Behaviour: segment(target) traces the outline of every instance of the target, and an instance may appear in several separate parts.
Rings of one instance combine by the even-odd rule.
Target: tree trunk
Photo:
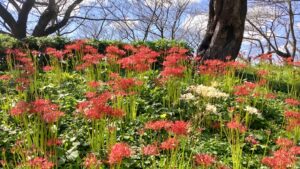
[[[209,18],[206,35],[203,40],[198,49],[197,53],[201,56],[203,60],[212,59],[226,60],[226,56],[231,56],[231,60],[237,58],[241,45],[243,37],[246,16],[247,10],[247,0],[210,0],[209,11]]]

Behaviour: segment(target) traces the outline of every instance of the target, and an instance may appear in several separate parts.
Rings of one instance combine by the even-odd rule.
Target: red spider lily
[[[299,106],[300,105],[300,101],[297,100],[292,98],[287,98],[286,100],[285,98],[285,103],[291,106]]]
[[[50,100],[42,99],[38,99],[33,102],[32,103],[32,107],[31,112],[37,114],[41,114],[49,112],[47,111],[57,110],[58,108],[58,106],[54,104],[53,103],[52,105]]]
[[[57,121],[59,121],[57,120],[65,114],[57,109],[59,109],[59,107],[55,104],[51,103],[51,101],[49,100],[39,99],[32,102],[31,105],[30,113],[36,114],[40,116],[46,123],[53,123]]]
[[[181,77],[186,69],[183,65],[182,65],[185,60],[187,60],[186,51],[185,49],[177,48],[172,48],[168,51],[168,55],[166,57],[164,62],[163,63],[164,68],[162,72],[161,73],[162,77],[167,79],[170,77]]]
[[[286,118],[289,118],[300,119],[300,112],[292,111],[286,111],[284,114]]]
[[[260,79],[257,84],[260,86],[263,86],[267,84],[267,80],[265,79]]]
[[[250,135],[246,137],[245,140],[247,142],[253,145],[255,145],[259,144],[259,140],[258,142],[253,135]]]
[[[237,70],[244,68],[247,66],[246,64],[238,62],[239,61],[228,61],[226,62],[225,63],[225,67],[228,68],[234,69]]]
[[[134,93],[134,88],[135,88],[142,85],[143,83],[142,81],[134,79],[135,78],[123,78],[117,74],[115,73],[111,73],[110,76],[111,80],[108,83],[111,87],[116,95],[127,95],[132,94],[133,91]]]
[[[7,57],[8,62],[10,59],[11,61],[11,57],[14,57],[17,62],[15,64],[15,68],[22,71],[21,74],[22,77],[25,78],[26,78],[31,75],[34,74],[35,70],[33,62],[31,58],[32,57],[26,56],[28,55],[20,50],[16,49],[17,50],[13,50],[11,55]]]
[[[259,55],[253,59],[267,60],[272,60],[272,58],[273,54],[271,53],[265,53],[267,54],[263,54]]]
[[[88,54],[84,55],[82,59],[83,63],[79,65],[77,65],[75,69],[78,70],[82,70],[87,68],[91,66],[99,64],[102,59],[104,58],[104,56],[100,54]]]
[[[78,40],[74,42],[74,43],[66,45],[65,48],[64,54],[65,53],[71,53],[77,51],[77,52],[81,51],[83,47],[86,42],[87,41],[82,40]]]
[[[86,63],[91,65],[93,64],[95,65],[99,63],[101,59],[105,57],[104,56],[100,54],[87,54],[83,56],[82,60]]]
[[[122,50],[115,46],[110,45],[110,47],[109,45],[106,49],[106,55],[109,61],[110,62],[114,62],[120,57],[124,56],[127,53],[123,50]]]
[[[165,77],[171,77],[169,76],[178,77],[182,77],[184,72],[186,69],[186,68],[182,66],[177,66],[179,67],[166,67],[161,73],[162,76]]]
[[[137,50],[134,46],[127,44],[125,44],[123,47],[123,49],[127,50],[125,51],[136,52]]]
[[[11,75],[0,75],[0,80],[7,81],[11,79],[12,78]]]
[[[96,119],[100,119],[106,116],[119,117],[121,117],[125,115],[125,114],[122,110],[111,108],[113,107],[109,106],[107,102],[111,99],[111,93],[107,92],[105,92],[97,96],[91,97],[90,100],[82,102],[77,105],[77,110],[83,114],[86,118],[96,120]]]
[[[62,60],[64,56],[64,52],[59,50],[57,50],[54,48],[49,47],[45,49],[47,50],[45,51],[46,53],[47,54],[51,56],[53,56],[60,60]]]
[[[228,68],[233,69],[241,69],[247,66],[246,65],[246,64],[241,63],[236,61],[229,61],[230,59],[226,60],[228,61],[226,62],[216,59],[212,59],[210,60],[206,60],[199,68],[200,75],[201,74],[205,74],[213,76],[218,76],[216,75],[224,74],[227,72]],[[230,56],[226,57],[229,58]]]
[[[93,54],[91,55],[95,54],[98,54],[98,49],[94,47],[89,45],[85,45],[83,51],[85,54]]]
[[[239,96],[248,96],[258,85],[254,83],[250,82],[244,82],[244,84],[243,85],[235,86],[234,91],[234,95]]]
[[[194,156],[195,161],[196,165],[201,166],[207,167],[211,166],[216,162],[216,158],[208,154],[198,154]]]
[[[234,119],[234,120],[231,121],[227,123],[227,127],[230,129],[237,130],[241,132],[242,133],[246,131],[246,127],[244,126],[239,122]]]
[[[44,66],[43,69],[44,72],[48,72],[54,69],[54,67],[50,66]]]
[[[131,151],[129,146],[125,143],[116,143],[116,144],[112,146],[111,151],[110,150],[108,161],[110,165],[116,164],[120,164],[122,162],[123,158],[129,158],[131,155]]]
[[[286,138],[278,138],[276,141],[276,145],[280,146],[282,148],[288,148],[293,146],[294,144],[295,143],[291,140]]]
[[[90,99],[96,97],[97,93],[95,92],[86,92],[85,96],[86,94],[86,98]]]
[[[17,57],[22,57],[20,58],[25,57],[27,56],[27,54],[19,49],[7,49],[6,52],[7,55],[15,55]]]
[[[244,86],[248,88],[248,89],[252,89],[252,90],[256,88],[258,85],[254,83],[250,82],[246,82],[248,81],[244,82]]]
[[[243,86],[235,86],[234,91],[235,89],[234,94],[234,95],[239,96],[248,96],[250,94],[251,90],[249,90],[246,86],[242,85]]]
[[[170,128],[173,124],[172,122],[164,120],[161,120],[157,121],[151,121],[146,123],[145,125],[145,129],[149,129],[157,131],[162,129],[166,129],[166,130]]]
[[[269,93],[265,95],[265,98],[270,99],[276,99],[277,96],[276,95],[272,93]]]
[[[160,148],[163,150],[173,150],[178,146],[179,142],[176,138],[168,138],[168,139],[161,143]]]
[[[177,53],[183,55],[184,55],[189,51],[187,49],[180,47],[174,47],[170,48],[167,52],[169,53],[167,54]]]
[[[87,168],[94,168],[102,163],[98,160],[97,159],[96,155],[91,153],[89,154],[88,154],[86,158],[84,160],[83,165]]]
[[[53,123],[57,121],[58,121],[59,118],[65,115],[64,114],[64,113],[60,111],[53,111],[52,109],[52,111],[45,113],[42,115],[42,119],[47,123]]]
[[[262,163],[267,166],[273,169],[286,169],[295,164],[297,160],[297,155],[299,155],[300,153],[300,147],[298,146],[294,146],[288,149],[280,149],[274,152],[272,157],[265,157],[262,159]]]
[[[142,148],[142,154],[148,156],[155,155],[153,156],[159,155],[159,150],[156,144],[150,144],[152,145],[148,145]]]
[[[20,101],[11,109],[10,114],[13,116],[19,116],[29,111],[30,110],[30,106],[27,102],[23,101]]]
[[[108,112],[108,116],[109,115],[113,117],[121,117],[125,116],[125,112],[123,110],[119,109],[112,109],[112,110]]]
[[[128,57],[120,59],[117,63],[121,65],[122,68],[139,72],[143,72],[149,70],[151,67],[152,63],[156,62],[157,61],[156,59],[159,55],[160,54],[154,51],[153,51],[147,47],[140,47],[135,53]]]
[[[289,150],[290,153],[291,151],[291,154],[300,155],[300,146],[292,146]]]
[[[269,73],[269,71],[265,70],[259,70],[258,69],[257,74],[262,77],[268,75]]]
[[[100,86],[101,84],[101,82],[95,81],[90,81],[89,83],[88,81],[88,86],[92,88],[96,88]]]
[[[62,145],[62,140],[55,138],[51,138],[53,139],[49,139],[47,142],[47,146],[51,147],[52,146],[58,146]]]
[[[91,65],[87,63],[83,63],[83,64],[78,65],[75,67],[75,71],[76,70],[78,71],[83,70],[89,67],[90,65],[91,67]]]
[[[219,60],[206,60],[199,68],[199,73],[202,74],[213,75],[213,76],[221,74],[224,74],[225,70],[225,63],[223,61]]]
[[[168,130],[177,135],[187,135],[189,126],[189,123],[188,122],[180,121],[175,121],[170,127]]]
[[[174,53],[176,54],[171,54],[167,56],[166,57],[164,63],[163,61],[163,66],[168,67],[178,67],[176,66],[181,65],[181,63],[187,59],[187,56],[179,54],[178,54]]]
[[[99,110],[95,108],[91,108],[87,110],[84,111],[84,114],[86,118],[96,120],[94,119],[99,119],[103,118],[106,112],[111,110],[110,109],[108,106],[106,106],[101,109],[103,111],[99,111]]]
[[[51,162],[44,158],[38,157],[37,157],[33,159],[28,162],[28,165],[33,168],[40,169],[50,169],[54,167],[54,163]]]

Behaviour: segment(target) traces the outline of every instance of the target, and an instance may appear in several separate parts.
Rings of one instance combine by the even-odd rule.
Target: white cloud
[[[299,21],[296,25],[299,30],[300,30],[300,23]]]

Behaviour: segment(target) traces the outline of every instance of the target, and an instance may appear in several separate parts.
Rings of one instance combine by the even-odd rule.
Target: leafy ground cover
[[[268,64],[266,56],[262,56],[259,64],[251,65],[236,61],[208,60],[199,65],[199,58],[188,55],[188,50],[174,46],[166,50],[155,51],[145,46],[134,45],[108,46],[103,54],[98,53],[97,49],[83,41],[76,41],[59,50],[50,47],[45,50],[46,57],[37,51],[24,49],[6,50],[7,71],[0,72],[0,112],[1,120],[0,124],[1,168],[32,168],[36,169],[61,168],[110,168],[114,169],[129,168],[160,168],[171,169],[216,168],[220,169],[231,168],[235,169],[248,168],[272,168],[276,169],[299,168],[300,114],[299,110],[300,70],[297,64],[287,61],[281,65]]]

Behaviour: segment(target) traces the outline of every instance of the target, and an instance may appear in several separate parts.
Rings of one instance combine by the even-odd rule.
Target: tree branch
[[[16,2],[15,0],[9,0],[9,1],[14,7],[19,13],[21,9],[20,7]]]
[[[0,16],[4,21],[10,28],[11,29],[13,29],[15,27],[16,23],[15,19],[13,17],[10,12],[8,12],[6,8],[0,3]]]
[[[39,36],[43,34],[47,26],[50,22],[51,20],[56,18],[58,13],[58,11],[57,7],[55,3],[55,0],[49,0],[49,3],[47,9],[42,13],[36,26],[33,31],[32,35],[35,36]]]
[[[73,2],[68,8],[65,14],[63,19],[61,21],[54,25],[47,28],[42,35],[39,36],[41,36],[48,35],[53,33],[61,28],[66,25],[69,20],[71,16],[71,14],[75,7],[80,4],[83,0],[77,0]]]

